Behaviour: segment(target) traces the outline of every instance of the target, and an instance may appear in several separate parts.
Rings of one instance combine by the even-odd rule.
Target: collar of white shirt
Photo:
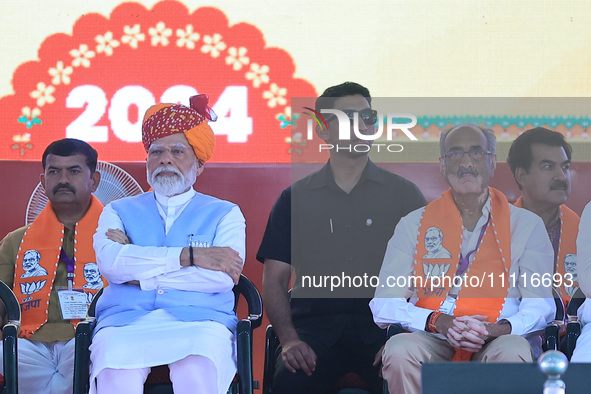
[[[157,203],[159,213],[162,219],[166,235],[168,233],[174,222],[188,204],[191,199],[195,196],[196,192],[192,187],[188,191],[181,194],[169,197],[163,195],[155,192],[155,196]]]
[[[175,207],[187,203],[191,199],[192,199],[196,192],[192,187],[186,192],[170,197],[155,192],[155,197],[157,201],[162,207],[175,206]]]

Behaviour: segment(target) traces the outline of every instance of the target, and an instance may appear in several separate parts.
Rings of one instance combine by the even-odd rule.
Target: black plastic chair
[[[561,336],[564,332],[565,322],[565,307],[560,295],[556,289],[552,287],[552,291],[556,307],[555,320],[545,327],[542,345],[543,351],[552,350],[561,350]]]
[[[237,345],[237,376],[227,392],[233,394],[252,394],[254,389],[258,389],[258,381],[253,381],[252,340],[253,330],[261,325],[263,313],[261,297],[255,286],[246,276],[241,275],[239,282],[233,289],[235,297],[234,312],[236,312],[241,294],[246,301],[248,309],[248,317],[238,321],[236,337]],[[87,319],[83,322],[79,323],[76,330],[74,384],[74,394],[86,394],[89,390],[89,365],[90,355],[89,348],[92,338],[92,334],[96,324],[95,312],[96,302],[101,294],[102,289],[94,298],[89,308]],[[150,388],[150,391],[172,393],[172,383],[167,383]],[[144,390],[148,392],[147,384]]]
[[[567,316],[565,342],[566,342],[564,352],[568,359],[570,360],[575,348],[577,340],[581,332],[581,324],[577,312],[580,307],[586,299],[585,295],[579,287],[573,295],[568,304],[566,314]]]
[[[9,394],[18,394],[18,365],[17,340],[20,329],[21,321],[21,311],[19,302],[12,290],[4,282],[0,281],[0,298],[5,305],[7,322],[2,328],[3,342],[3,350],[4,385],[0,389],[0,393]]]

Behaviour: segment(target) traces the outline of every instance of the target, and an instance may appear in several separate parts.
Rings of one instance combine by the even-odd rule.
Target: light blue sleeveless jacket
[[[104,290],[96,305],[97,326],[94,333],[102,328],[112,326],[122,326],[143,315],[156,309],[165,309],[183,321],[216,321],[223,324],[231,331],[235,331],[237,319],[233,311],[234,295],[232,291],[211,294],[199,292],[163,289],[144,291],[138,286],[119,284],[110,284]],[[193,198],[166,234],[153,192],[148,193],[115,201],[110,204],[120,217],[124,225],[124,230],[133,245],[152,246],[183,247],[188,246],[189,236],[193,234],[193,239],[213,243],[218,222],[236,205],[229,202],[198,193]]]

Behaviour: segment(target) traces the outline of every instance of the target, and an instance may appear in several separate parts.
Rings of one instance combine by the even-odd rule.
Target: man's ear
[[[204,170],[204,162],[202,160],[198,160],[197,177],[199,177]]]
[[[45,189],[45,177],[44,173],[41,173],[40,176],[40,181],[44,189]]]
[[[315,130],[317,135],[323,140],[327,141],[329,137],[329,133],[327,129],[324,128],[324,126],[316,125]]]
[[[520,167],[517,167],[515,171],[515,179],[518,184],[522,187],[524,186],[526,178],[527,172],[524,168]]]
[[[490,177],[492,178],[494,175],[496,169],[497,163],[497,159],[496,154],[493,154],[491,160],[491,173]]]
[[[101,174],[99,171],[95,171],[92,175],[91,177],[92,179],[92,192],[95,192],[100,184]]]

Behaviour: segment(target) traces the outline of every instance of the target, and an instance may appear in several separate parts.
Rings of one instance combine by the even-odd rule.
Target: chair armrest
[[[401,324],[397,323],[392,323],[394,324],[390,324],[387,329],[387,337],[388,339],[395,335],[405,332],[405,331]]]
[[[3,302],[5,306],[7,318],[7,321],[20,325],[21,315],[21,310],[19,302],[11,288],[8,287],[4,282],[0,281],[0,298]]]
[[[544,332],[544,341],[542,345],[544,351],[553,350],[559,350],[560,345],[559,342],[560,341],[559,334],[560,328],[557,322],[554,322],[545,327]]]
[[[272,325],[268,325],[266,330],[265,349],[264,361],[263,382],[263,394],[269,394],[275,372],[275,357],[276,351],[280,344]]]
[[[571,299],[568,303],[567,311],[566,312],[568,317],[575,316],[577,315],[577,312],[579,308],[587,298],[580,288],[577,288],[577,289],[571,298]]]
[[[5,383],[3,393],[18,394],[18,364],[17,341],[20,330],[21,318],[21,310],[19,302],[11,288],[0,280],[0,298],[4,304],[6,315],[6,319],[7,323],[2,327],[3,343],[3,357],[4,379]]]
[[[566,335],[565,339],[566,343],[565,349],[565,353],[568,359],[570,360],[575,348],[577,340],[580,335],[581,331],[581,325],[579,321],[571,321],[567,323],[566,330]]]
[[[252,394],[254,389],[258,389],[258,381],[253,381],[252,340],[252,331],[261,325],[263,312],[262,307],[262,301],[259,293],[255,285],[245,276],[241,275],[238,283],[233,289],[235,297],[234,311],[236,312],[239,296],[242,295],[247,303],[248,313],[248,317],[239,321],[237,327],[237,365],[240,393]]]
[[[3,328],[3,349],[2,349],[4,356],[3,363],[5,384],[3,394],[18,394],[18,377],[17,342],[20,326],[12,323],[8,323]]]
[[[248,394],[252,394],[256,384],[253,383],[252,354],[252,333],[253,325],[251,320],[247,319],[239,320],[237,327],[237,346],[238,350],[237,355],[238,355],[237,366],[240,384],[240,393]]]
[[[93,332],[96,325],[96,320],[94,317],[90,317],[83,321],[77,324],[75,338],[74,371],[73,394],[84,394],[88,393],[89,387],[89,370],[90,354],[89,347],[91,343]]]
[[[256,329],[262,324],[263,310],[261,297],[256,287],[245,275],[241,275],[239,282],[234,288],[235,298],[236,298],[235,307],[237,306],[237,302],[239,295],[242,295],[245,299],[247,303],[249,316],[248,318],[252,323],[252,329]]]

